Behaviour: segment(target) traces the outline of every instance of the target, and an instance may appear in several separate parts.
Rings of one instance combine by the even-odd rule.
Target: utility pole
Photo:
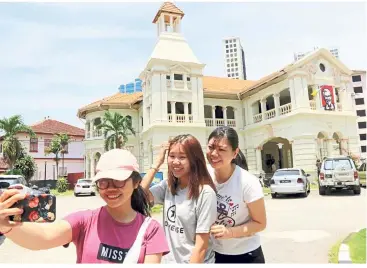
[[[46,170],[47,162],[46,160],[44,163],[44,187],[46,187],[46,172],[47,168]]]

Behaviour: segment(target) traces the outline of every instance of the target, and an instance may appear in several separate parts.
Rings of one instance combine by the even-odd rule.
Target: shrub
[[[68,182],[66,178],[59,178],[56,184],[56,188],[59,193],[62,193],[67,191],[68,189]]]

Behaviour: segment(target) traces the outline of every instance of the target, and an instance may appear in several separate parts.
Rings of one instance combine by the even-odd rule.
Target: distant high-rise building
[[[360,142],[360,147],[361,157],[365,159],[367,158],[367,119],[366,114],[367,108],[367,99],[366,76],[366,70],[354,70],[352,76],[353,88],[355,95],[354,99],[355,103],[355,107],[357,116],[358,131]]]
[[[308,51],[306,52],[295,52],[294,55],[294,60],[297,61],[299,60],[308,54],[312,52],[313,51]],[[339,59],[339,50],[336,48],[329,48],[329,50],[332,54],[334,56]],[[319,47],[314,47],[314,50],[317,50],[318,48]]]
[[[135,78],[135,82],[132,82],[127,84],[123,84],[118,87],[120,93],[125,93],[130,94],[138,92],[142,92],[142,83],[141,79],[137,78],[136,80]]]
[[[236,37],[231,37],[223,39],[224,57],[226,76],[229,78],[247,80],[246,74],[246,70],[245,59],[244,51],[240,42],[240,38]]]

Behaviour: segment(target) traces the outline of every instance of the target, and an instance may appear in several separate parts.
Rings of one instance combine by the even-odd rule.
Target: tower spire
[[[180,28],[181,20],[184,16],[185,15],[183,11],[176,6],[173,2],[164,2],[161,6],[154,18],[153,21],[154,24],[157,24],[157,28],[158,36],[163,32],[170,33],[180,33]]]

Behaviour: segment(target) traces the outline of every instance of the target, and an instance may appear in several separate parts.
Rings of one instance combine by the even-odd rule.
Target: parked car
[[[24,177],[20,175],[0,175],[0,189],[4,190],[5,189],[12,188],[10,189],[15,189],[24,190],[22,189],[30,190],[26,181]]]
[[[331,189],[344,189],[353,190],[354,194],[359,195],[361,191],[358,171],[357,170],[352,159],[346,156],[340,156],[336,157],[329,157],[325,159],[322,163],[320,173],[318,180],[319,186],[319,194],[324,195],[330,192]]]
[[[358,173],[360,184],[360,185],[366,187],[366,163],[364,163],[359,167],[358,172]]]
[[[81,194],[86,194],[93,195],[93,197],[96,193],[95,187],[91,179],[79,179],[76,184],[74,188],[74,195],[77,196]]]
[[[15,189],[22,190],[22,192],[36,194],[44,193],[46,192],[39,189],[34,189],[28,186],[28,184],[24,177],[20,175],[0,175],[0,192],[6,189]]]
[[[305,197],[307,197],[310,190],[310,182],[308,178],[310,175],[305,173],[303,169],[295,168],[285,168],[276,170],[273,176],[270,181],[270,186],[271,194],[272,198],[276,198],[278,194],[300,194]]]

